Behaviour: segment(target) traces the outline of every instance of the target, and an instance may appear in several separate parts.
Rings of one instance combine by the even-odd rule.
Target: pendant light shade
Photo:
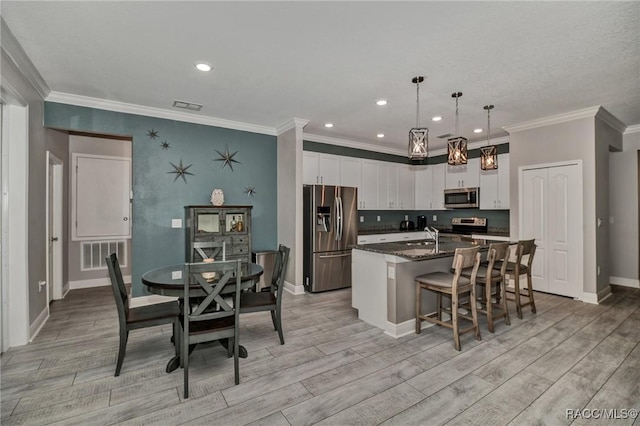
[[[454,92],[451,96],[456,99],[456,116],[455,114],[456,137],[447,139],[447,161],[449,165],[462,165],[467,164],[467,139],[459,136],[459,120],[458,99],[464,94],[461,92]]]
[[[409,133],[408,154],[408,159],[425,159],[428,155],[428,135],[429,129],[425,127],[420,127],[419,120],[419,84],[424,81],[424,76],[417,76],[412,79],[412,81],[417,87],[416,127],[412,128]]]
[[[490,112],[494,107],[494,105],[487,105],[483,107],[487,112],[487,146],[481,148],[481,170],[493,170],[498,169],[498,161],[497,150],[496,146],[490,144]]]

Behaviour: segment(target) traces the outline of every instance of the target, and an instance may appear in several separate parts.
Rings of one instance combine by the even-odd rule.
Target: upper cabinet
[[[373,210],[378,209],[378,162],[373,160],[367,160],[363,159],[361,163],[361,189],[358,194],[359,205],[359,209],[366,210]]]
[[[466,165],[460,165],[454,166],[446,165],[447,170],[446,173],[445,189],[464,188],[479,187],[480,158],[471,158]]]
[[[397,189],[397,208],[403,210],[415,210],[415,169],[408,165],[402,165],[402,164],[397,167],[398,172]]]
[[[498,154],[498,169],[494,170],[480,171],[480,208],[485,210],[506,209],[510,209],[509,190],[510,192],[509,175],[509,154]]]
[[[340,157],[340,177],[341,179],[340,186],[354,187],[358,188],[360,193],[361,181],[361,164],[362,160],[358,158],[350,157]]]
[[[435,165],[417,166],[414,168],[415,180],[415,209],[420,210],[444,210],[445,164],[436,164]]]
[[[335,155],[304,151],[303,154],[303,183],[309,184],[340,185],[340,156]]]

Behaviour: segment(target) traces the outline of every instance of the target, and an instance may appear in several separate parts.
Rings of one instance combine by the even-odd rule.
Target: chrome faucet
[[[439,232],[438,228],[426,226],[424,230],[428,235],[429,237],[435,241],[435,242],[436,248],[435,246],[436,253],[439,252]]]

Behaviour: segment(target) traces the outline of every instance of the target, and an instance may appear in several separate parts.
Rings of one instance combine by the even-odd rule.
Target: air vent
[[[448,134],[445,134],[437,136],[437,138],[444,139],[445,139],[449,138],[453,136],[451,133],[446,133]]]
[[[173,104],[173,107],[178,108],[185,109],[193,111],[199,111],[202,109],[202,105],[188,102],[185,101],[175,100]]]

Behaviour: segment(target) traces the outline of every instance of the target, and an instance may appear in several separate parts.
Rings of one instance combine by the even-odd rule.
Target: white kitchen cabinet
[[[466,188],[479,187],[480,158],[473,158],[468,160],[467,165],[461,165],[453,166],[446,164],[446,169],[445,189]]]
[[[406,165],[398,165],[398,188],[397,193],[398,195],[397,208],[401,210],[414,210],[415,206],[415,179],[416,171],[413,167]]]
[[[398,209],[398,193],[399,171],[399,165],[392,163],[380,163],[385,165],[387,170],[387,195],[388,209],[393,210]]]
[[[377,191],[378,195],[378,210],[392,210],[392,205],[396,199],[396,193],[393,194],[393,201],[390,197],[389,185],[391,181],[395,182],[397,189],[397,170],[395,169],[393,164],[384,162],[377,162],[378,178],[378,187]]]
[[[379,180],[378,171],[378,162],[373,160],[365,160],[363,159],[361,163],[361,187],[358,195],[359,205],[359,209],[366,210],[373,210],[378,209],[378,178]]]
[[[509,192],[510,188],[509,181],[509,154],[500,154],[498,157],[498,169],[494,170],[480,171],[480,209],[488,210],[503,209],[509,209],[510,205],[509,200]]]
[[[358,192],[360,192],[361,180],[361,164],[362,160],[358,158],[350,157],[340,157],[340,179],[341,177],[340,186],[354,187],[358,188]]]
[[[335,155],[304,151],[303,154],[303,183],[308,184],[340,185],[340,156]]]
[[[414,190],[415,196],[415,210],[428,210],[432,209],[432,192],[433,170],[433,166],[429,165],[422,166],[416,166],[414,174],[415,180]]]
[[[446,163],[442,163],[440,164],[432,165],[432,175],[432,189],[431,210],[445,210],[444,199],[444,194],[446,174]]]

